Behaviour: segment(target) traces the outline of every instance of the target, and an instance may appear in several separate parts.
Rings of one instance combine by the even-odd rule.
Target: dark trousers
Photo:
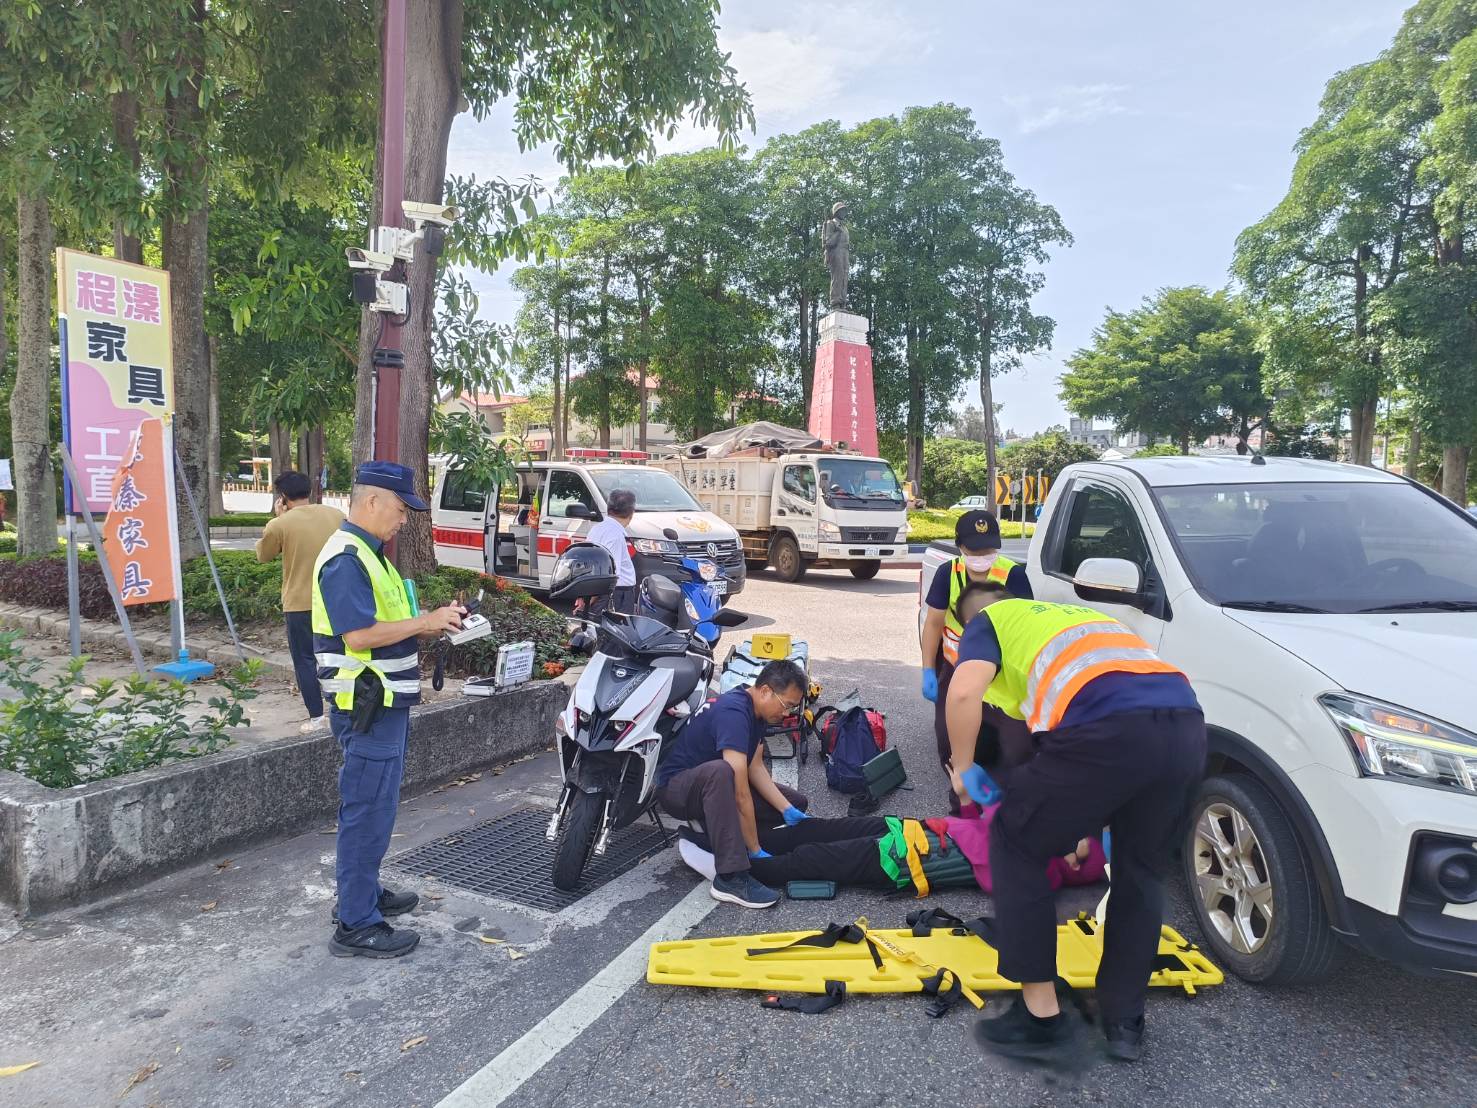
[[[334,708],[330,713],[330,725],[345,754],[339,776],[340,802],[338,817],[336,871],[339,918],[346,929],[353,930],[379,923],[383,918],[378,907],[380,866],[390,842],[399,801],[409,723],[409,708],[390,708],[364,733],[352,729],[349,714]]]
[[[753,876],[768,886],[776,887],[793,880],[827,880],[850,886],[892,889],[896,886],[880,864],[878,840],[890,832],[883,817],[850,817],[837,819],[808,819],[794,826],[761,831],[761,843],[774,857],[751,860],[750,865]]]
[[[314,654],[314,639],[311,627],[311,611],[290,611],[284,612],[289,652],[292,659],[296,682],[310,719],[315,719],[322,716],[324,707]]]
[[[988,769],[998,783],[1004,784],[1005,775],[1031,757],[1032,745],[1030,731],[1024,721],[1013,718],[991,704],[982,705],[981,728],[976,741],[975,761]],[[934,727],[939,760],[947,778],[947,766],[953,756],[948,733],[946,705],[948,688],[955,668],[940,656],[936,666],[939,688],[934,708]],[[947,802],[950,813],[958,814],[959,802],[951,783],[948,788]]]
[[[634,614],[637,594],[637,586],[623,586],[615,588],[609,596],[591,599],[587,617],[595,621],[607,610],[620,613]]]
[[[718,758],[681,772],[659,788],[656,795],[661,808],[677,819],[701,821],[712,845],[717,873],[725,874],[747,871],[751,866],[738,812],[734,770],[724,759]],[[782,814],[757,795],[752,794],[756,825],[761,847],[770,851],[769,843],[776,842],[777,829],[786,830]],[[779,790],[792,805],[802,810],[808,808],[808,799],[802,794],[777,783]]]
[[[1101,962],[1096,985],[1104,1019],[1131,1019],[1141,1015],[1163,920],[1163,881],[1206,759],[1206,734],[1203,714],[1193,710],[1164,710],[1125,714],[1037,735],[1037,755],[1013,772],[992,825],[990,852],[1001,975],[1018,982],[1048,982],[1056,977],[1056,908],[1047,873],[1048,859],[1068,853],[1080,839],[1109,827],[1112,835],[1112,878]]]

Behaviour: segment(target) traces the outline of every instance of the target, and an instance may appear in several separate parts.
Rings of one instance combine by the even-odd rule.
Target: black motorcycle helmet
[[[593,543],[582,542],[571,545],[558,557],[552,572],[549,597],[557,602],[608,595],[615,589],[616,571],[613,558],[605,548]]]

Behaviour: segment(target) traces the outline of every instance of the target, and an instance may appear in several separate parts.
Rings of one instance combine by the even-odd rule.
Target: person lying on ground
[[[750,860],[752,877],[773,888],[797,880],[826,880],[845,885],[892,890],[912,888],[919,897],[943,888],[976,888],[993,893],[990,863],[990,830],[998,805],[983,807],[965,802],[959,816],[920,820],[887,816],[828,819],[809,817],[792,825],[764,826],[758,832],[764,855]],[[1072,853],[1047,861],[1047,875],[1053,889],[1098,883],[1104,879],[1107,859],[1100,839],[1083,838]],[[678,849],[686,864],[710,880],[714,877],[714,857],[700,834],[684,831]]]

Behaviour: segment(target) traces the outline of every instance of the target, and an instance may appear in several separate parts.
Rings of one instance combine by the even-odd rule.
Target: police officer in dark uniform
[[[1107,825],[1112,833],[1112,882],[1096,986],[1108,1054],[1117,1060],[1136,1061],[1142,1048],[1144,1000],[1162,928],[1164,876],[1206,758],[1206,728],[1201,708],[1185,674],[1163,660],[1127,626],[1088,607],[1011,598],[996,582],[968,585],[958,605],[965,628],[946,706],[957,795],[978,800],[989,781],[974,760],[982,706],[989,691],[1032,731],[1035,755],[1011,773],[991,828],[990,855],[1000,973],[1022,984],[1021,995],[1005,1014],[977,1025],[978,1037],[990,1051],[1047,1060],[1066,1049],[1075,1029],[1059,1008],[1055,990],[1057,917],[1046,865]]]
[[[391,891],[379,885],[379,867],[389,845],[397,809],[409,728],[409,706],[419,702],[419,640],[460,628],[465,610],[454,604],[423,614],[417,610],[411,591],[382,551],[407,520],[409,511],[426,511],[429,505],[415,493],[412,470],[394,463],[372,460],[357,467],[347,521],[326,541],[313,572],[312,618],[317,666],[332,729],[345,754],[340,776],[336,874],[338,898],[330,950],[336,956],[396,957],[410,952],[420,940],[416,931],[392,928],[384,918],[409,912],[419,902],[415,893]]]
[[[958,647],[964,627],[956,611],[963,589],[972,582],[994,581],[1015,596],[1029,599],[1033,595],[1025,566],[1001,554],[1002,539],[997,517],[987,510],[964,512],[955,525],[958,556],[938,568],[925,596],[925,621],[920,638],[923,696],[935,704],[935,734],[940,764],[949,771],[950,745],[945,710],[948,686],[958,661]],[[989,697],[982,717],[982,762],[1007,765],[1023,759],[1029,752],[1029,732]],[[951,787],[947,799],[951,812],[958,812],[959,801]]]

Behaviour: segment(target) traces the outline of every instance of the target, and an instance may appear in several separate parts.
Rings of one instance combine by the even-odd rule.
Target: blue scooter
[[[710,650],[719,640],[722,626],[736,626],[745,619],[729,612],[721,621],[722,595],[715,583],[724,576],[720,567],[712,561],[683,557],[680,563],[684,576],[666,572],[660,575],[676,584],[680,592],[680,603],[667,589],[649,589],[650,576],[642,583],[637,604],[637,614],[662,621],[678,630],[691,630]]]

